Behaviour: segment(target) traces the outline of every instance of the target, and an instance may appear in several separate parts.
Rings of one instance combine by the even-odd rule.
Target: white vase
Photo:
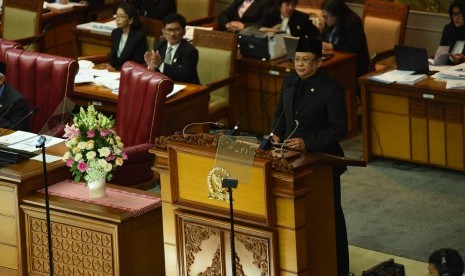
[[[106,183],[105,178],[99,180],[89,181],[88,180],[87,185],[89,192],[89,197],[92,198],[101,198],[106,196]]]

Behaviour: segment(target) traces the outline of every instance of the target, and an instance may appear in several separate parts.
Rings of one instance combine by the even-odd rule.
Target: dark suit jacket
[[[145,64],[144,54],[147,50],[147,42],[145,34],[139,30],[130,30],[125,46],[119,57],[117,56],[117,52],[122,34],[122,30],[119,28],[117,28],[112,31],[111,35],[111,39],[112,43],[110,57],[110,65],[115,68],[119,70],[125,62],[131,60],[141,64]]]
[[[305,151],[319,152],[341,156],[345,155],[338,142],[346,136],[348,124],[344,88],[340,83],[327,75],[320,69],[316,74],[306,80],[301,80],[299,76],[295,73],[288,75],[283,82],[281,96],[275,113],[273,125],[274,129],[273,133],[281,138],[281,143],[291,134],[296,125],[294,120],[298,120],[299,124],[292,138],[302,138],[305,143]],[[339,174],[344,171],[346,167],[340,167]]]
[[[28,119],[24,119],[23,121],[13,128],[11,128],[29,113],[29,109],[26,101],[20,92],[9,86],[5,84],[4,89],[2,95],[0,99],[0,127],[8,129],[21,130],[28,131]]]
[[[357,76],[365,75],[368,72],[369,58],[367,42],[362,22],[359,16],[353,12],[350,12],[347,16],[338,26],[333,38],[337,41],[333,42],[334,50],[338,50],[350,52],[357,54]],[[325,27],[322,33],[322,40],[329,43],[329,38],[333,28],[331,27]]]
[[[138,10],[139,11],[139,15],[156,19],[161,20],[168,14],[177,12],[175,0],[134,0],[131,1]]]
[[[316,26],[312,22],[309,17],[309,15],[296,9],[289,19],[288,24],[292,36],[299,37],[303,35],[306,35],[310,37],[314,37],[319,36],[320,32]],[[281,15],[279,7],[275,9],[275,10],[270,18],[270,23],[267,25],[273,26],[282,23]]]
[[[269,25],[269,17],[272,13],[276,5],[273,0],[255,0],[248,8],[241,19],[238,15],[238,9],[242,4],[244,0],[235,0],[227,9],[220,13],[218,17],[219,30],[226,30],[226,24],[232,21],[239,21],[245,24],[245,27],[252,26],[257,26],[272,27],[272,25]]]
[[[199,56],[197,49],[188,42],[187,40],[183,39],[179,46],[174,54],[171,64],[164,64],[163,74],[169,77],[174,81],[192,83],[196,84],[200,84],[199,78],[198,76],[197,67]],[[167,41],[163,39],[154,47],[154,51],[159,51],[163,61],[166,52],[167,46]]]

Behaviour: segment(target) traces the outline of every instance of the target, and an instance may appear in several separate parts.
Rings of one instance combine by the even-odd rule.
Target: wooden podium
[[[337,275],[332,177],[332,165],[338,163],[350,165],[363,165],[363,162],[324,155],[315,155],[297,152],[287,152],[284,159],[270,151],[257,150],[249,182],[234,189],[234,210],[236,261],[237,275]],[[214,166],[216,149],[220,135],[197,134],[197,135],[177,135],[158,138],[153,153],[157,155],[155,169],[160,175],[162,199],[164,250],[166,275],[221,275],[231,275],[229,202],[208,198],[212,186],[209,182],[209,174]]]

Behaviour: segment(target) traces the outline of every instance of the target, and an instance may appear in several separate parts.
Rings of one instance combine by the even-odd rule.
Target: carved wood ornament
[[[160,149],[167,149],[169,142],[177,142],[186,143],[192,145],[216,149],[218,145],[219,138],[226,134],[222,133],[213,135],[209,134],[202,133],[200,134],[177,134],[169,136],[161,136],[156,138],[154,146]],[[272,166],[273,170],[281,172],[290,173],[294,171],[293,165],[284,158],[275,155],[270,151],[261,150],[257,148],[255,151],[255,157],[258,158],[269,160],[272,162]]]

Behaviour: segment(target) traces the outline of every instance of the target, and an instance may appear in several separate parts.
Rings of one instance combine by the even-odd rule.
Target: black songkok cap
[[[305,35],[300,37],[296,48],[296,52],[309,52],[315,54],[316,57],[322,57],[322,41],[314,38],[311,38]]]

